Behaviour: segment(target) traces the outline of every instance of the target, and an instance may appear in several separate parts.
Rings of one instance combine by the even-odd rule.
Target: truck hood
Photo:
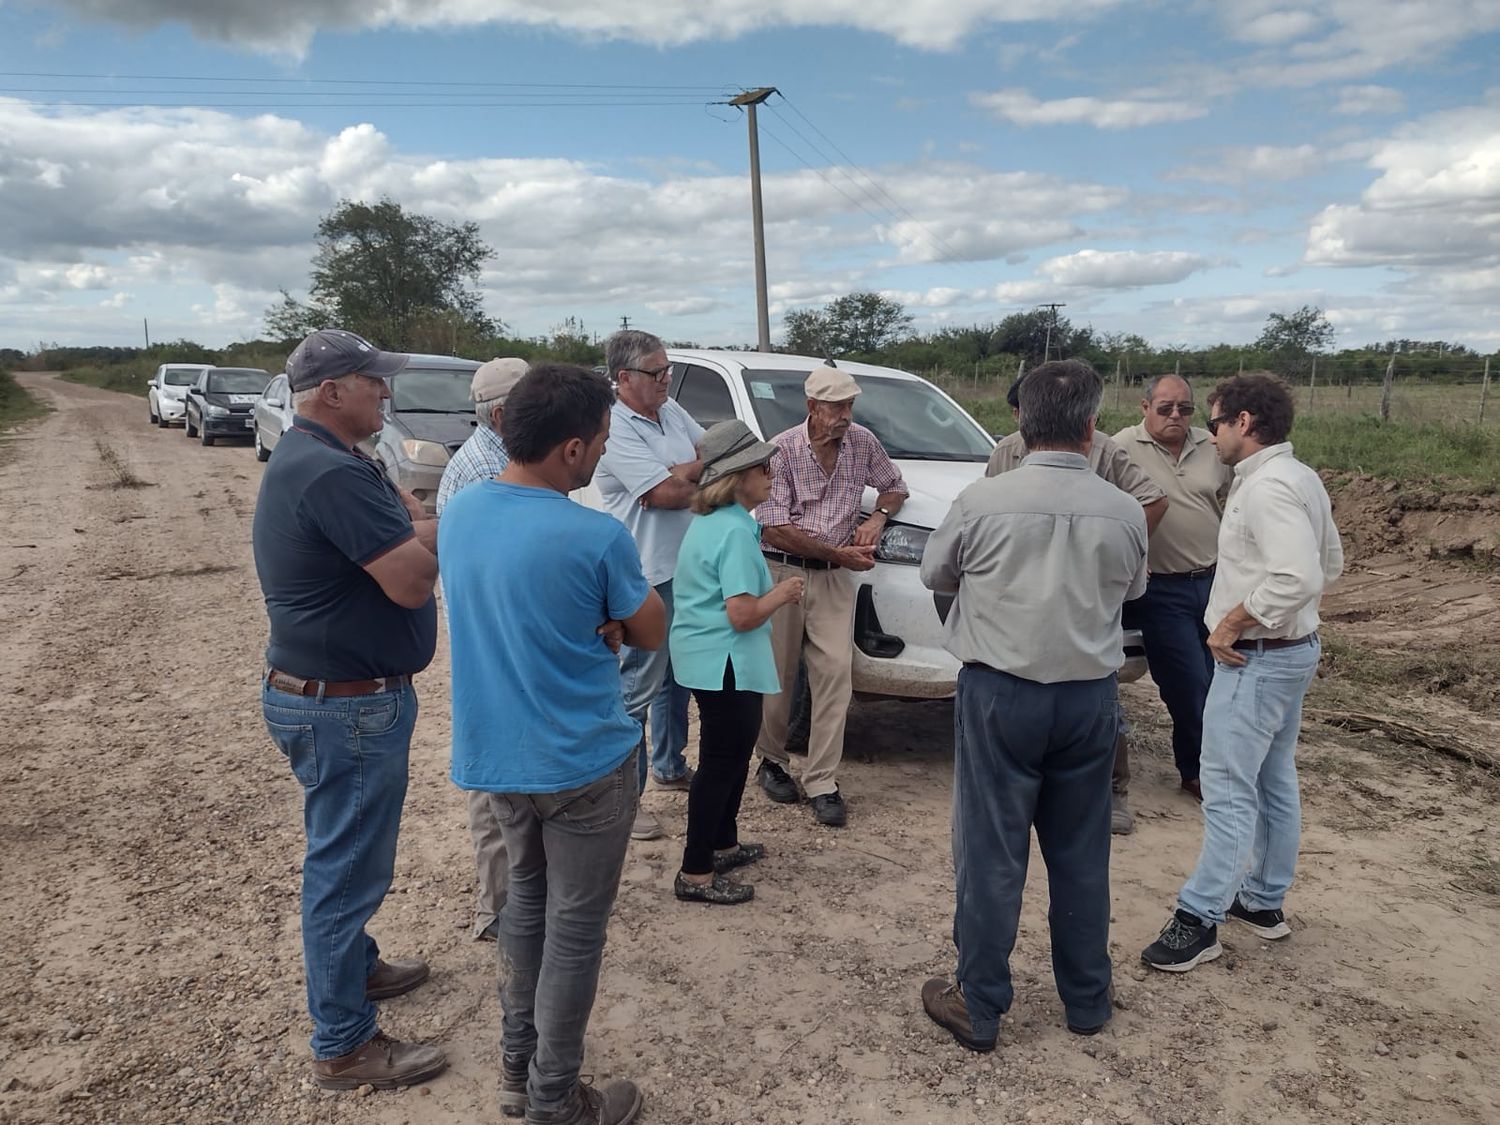
[[[436,442],[446,446],[464,443],[474,431],[477,417],[471,411],[465,413],[437,414],[398,412],[393,416],[398,428],[405,431],[411,438]]]
[[[894,462],[911,492],[894,521],[931,529],[936,528],[948,512],[954,500],[963,489],[984,475],[985,462],[956,462],[900,459]],[[878,493],[872,488],[866,488],[863,500],[863,510],[873,511]]]

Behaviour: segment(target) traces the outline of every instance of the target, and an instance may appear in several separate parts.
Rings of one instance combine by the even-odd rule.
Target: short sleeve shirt
[[[730,624],[725,604],[728,599],[740,595],[762,596],[772,588],[772,577],[760,549],[760,527],[742,505],[734,502],[709,514],[695,517],[683,540],[673,590],[674,607],[669,641],[673,679],[682,687],[721,691],[727,662],[732,664],[737,690],[774,694],[780,690],[771,644],[770,620],[752,630],[738,631]]]
[[[586,785],[617,767],[640,739],[640,726],[625,713],[617,658],[596,631],[604,621],[631,618],[651,594],[630,535],[619,521],[550,490],[486,479],[468,487],[451,499],[439,524],[439,555],[449,623],[452,687],[452,779],[462,789],[510,793],[553,793]]]
[[[348,447],[325,428],[299,415],[280,441],[262,479],[252,528],[253,554],[271,626],[266,661],[272,667],[300,677],[340,682],[417,673],[429,664],[436,647],[436,604],[431,597],[421,609],[407,609],[393,602],[363,567],[414,536],[413,525],[396,489],[374,460]]]
[[[678,403],[669,399],[662,404],[655,422],[619,401],[613,405],[608,443],[594,475],[606,511],[625,524],[636,543],[646,578],[654,586],[672,579],[680,546],[694,515],[689,509],[642,508],[639,500],[669,477],[671,466],[696,460],[696,447],[705,431]]]
[[[848,546],[858,523],[864,489],[908,495],[909,489],[875,433],[857,423],[851,424],[840,446],[832,475],[825,472],[814,451],[806,422],[780,433],[772,439],[779,449],[772,462],[772,486],[769,498],[758,507],[754,516],[764,528],[790,524],[805,534],[832,547]]]
[[[1219,529],[1225,502],[1234,470],[1220,461],[1206,429],[1190,428],[1181,453],[1175,457],[1151,437],[1142,423],[1121,430],[1114,438],[1131,458],[1168,495],[1169,507],[1151,536],[1149,558],[1153,574],[1181,574],[1213,566],[1217,557]]]
[[[1115,441],[1106,435],[1096,432],[1088,456],[1089,465],[1098,476],[1131,495],[1143,506],[1153,503],[1166,495],[1163,489],[1143,470],[1132,462],[1124,449]],[[1018,468],[1029,452],[1018,430],[1002,439],[992,452],[985,471],[986,478]]]
[[[460,491],[469,485],[486,478],[497,476],[505,470],[509,463],[509,455],[502,438],[487,426],[480,424],[449,461],[441,476],[435,503],[436,513],[441,516],[449,500]]]

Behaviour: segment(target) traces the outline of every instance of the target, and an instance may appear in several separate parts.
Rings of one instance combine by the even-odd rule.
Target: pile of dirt
[[[1500,566],[1500,495],[1487,492],[1457,490],[1426,481],[1393,481],[1362,474],[1326,472],[1322,476],[1333,500],[1335,515],[1350,562],[1394,552],[1430,559],[1470,559],[1486,566]]]

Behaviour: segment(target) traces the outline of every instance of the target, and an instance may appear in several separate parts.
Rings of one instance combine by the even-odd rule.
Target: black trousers
[[[760,730],[763,698],[760,693],[736,690],[732,664],[727,660],[722,690],[691,690],[699,709],[699,764],[689,793],[687,830],[682,872],[697,875],[712,873],[713,852],[738,845],[737,817],[745,787],[749,763]]]

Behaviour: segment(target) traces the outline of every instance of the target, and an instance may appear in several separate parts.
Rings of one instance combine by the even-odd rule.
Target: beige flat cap
[[[476,402],[499,400],[501,404],[530,367],[525,360],[517,358],[494,358],[484,364],[475,371],[471,385],[471,399]]]
[[[862,392],[853,377],[843,370],[825,365],[812,370],[805,383],[805,392],[809,399],[832,402],[844,402],[857,396]]]

